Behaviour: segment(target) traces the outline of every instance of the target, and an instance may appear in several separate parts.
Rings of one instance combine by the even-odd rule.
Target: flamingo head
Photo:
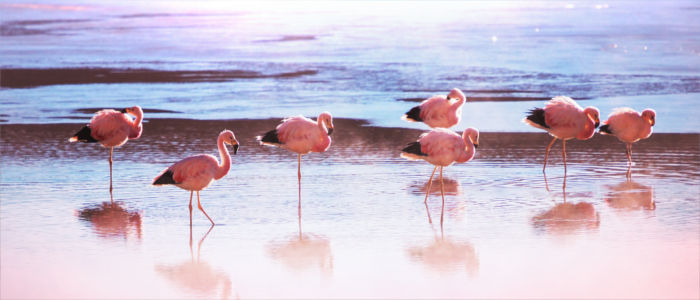
[[[461,90],[457,88],[453,88],[447,96],[447,100],[454,99],[461,101],[465,101],[466,99],[466,97],[465,96]]]
[[[641,115],[644,120],[648,122],[652,126],[656,125],[655,124],[655,117],[656,115],[655,110],[651,109],[645,109],[642,113]]]
[[[600,124],[600,120],[599,117],[600,113],[598,109],[595,107],[591,106],[584,108],[584,112],[595,124],[595,128],[598,128]]]
[[[323,125],[327,130],[327,134],[330,135],[332,134],[334,128],[332,120],[332,116],[328,111],[321,113],[318,118],[319,124],[323,124]]]
[[[475,128],[471,127],[466,129],[465,130],[462,135],[462,139],[463,138],[465,142],[472,142],[470,143],[474,145],[474,148],[478,148],[479,140],[479,131]]]
[[[135,106],[131,107],[125,108],[121,110],[121,113],[125,113],[130,114],[135,116],[139,116],[143,115],[143,111],[141,107],[139,106]]]
[[[225,144],[229,144],[233,146],[233,150],[234,156],[237,152],[239,147],[239,144],[233,132],[229,130],[225,130],[220,133],[219,138],[220,139],[222,139]]]

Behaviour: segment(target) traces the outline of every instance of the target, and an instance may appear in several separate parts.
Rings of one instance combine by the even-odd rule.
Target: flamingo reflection
[[[609,192],[605,200],[610,207],[618,209],[629,210],[655,210],[656,207],[653,195],[654,193],[653,188],[633,181],[629,177],[627,180],[619,184],[612,186],[607,186]]]
[[[430,194],[439,195],[441,194],[441,190],[439,185],[432,185],[430,181],[420,184],[422,183],[413,183],[410,187],[414,194],[426,195]],[[454,179],[444,178],[443,181],[443,191],[445,195],[457,196],[462,194],[462,191],[460,182]],[[447,207],[448,214],[453,213],[457,216],[463,215],[459,212],[466,210],[466,204],[463,202],[456,202],[457,207]],[[424,203],[428,217],[429,223],[432,223],[432,219],[429,212],[429,208],[426,201]]]
[[[279,261],[283,264],[290,268],[298,271],[318,268],[325,277],[333,273],[333,257],[329,239],[323,236],[310,233],[303,233],[301,226],[301,216],[299,216],[299,229],[298,233],[282,241],[273,241],[268,246],[268,254],[274,259]]]
[[[474,276],[478,274],[479,268],[479,257],[473,245],[467,242],[453,242],[449,238],[445,238],[442,225],[440,227],[440,235],[439,237],[431,221],[430,215],[428,211],[428,217],[431,228],[434,234],[434,239],[427,246],[414,246],[407,249],[408,255],[413,259],[423,263],[429,268],[441,272],[447,272],[462,268],[466,271],[469,276]]]
[[[89,223],[95,231],[98,236],[104,238],[114,238],[121,237],[126,240],[130,236],[135,235],[139,241],[141,238],[141,217],[139,211],[131,211],[123,207],[123,203],[110,201],[94,205],[84,208],[77,212],[78,218]]]
[[[562,191],[563,203],[556,203],[554,207],[533,217],[531,222],[535,228],[551,233],[568,233],[580,230],[598,229],[600,221],[599,215],[592,203],[584,202],[573,203],[567,202],[566,181],[566,174],[563,180]],[[545,184],[547,183],[546,174],[545,176]]]
[[[230,299],[232,291],[232,285],[229,276],[225,273],[215,269],[208,263],[200,259],[200,252],[203,242],[215,226],[212,225],[204,236],[199,240],[197,248],[197,254],[195,259],[192,243],[192,228],[190,225],[190,239],[189,243],[191,259],[183,263],[171,265],[155,265],[156,272],[163,276],[173,283],[189,293],[209,298],[216,294],[220,294],[222,299]]]

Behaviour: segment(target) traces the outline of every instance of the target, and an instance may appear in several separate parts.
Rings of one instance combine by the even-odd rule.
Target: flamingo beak
[[[479,147],[479,144],[477,143],[475,143],[473,144],[475,149]]]
[[[128,112],[127,108],[125,108],[119,111],[122,113],[128,113]]]
[[[649,122],[650,122],[651,126],[654,126],[655,124],[655,119],[651,118]]]
[[[600,124],[599,120],[598,122],[597,120],[595,123],[595,128],[598,128]]]
[[[326,133],[330,136],[332,133],[334,129],[333,127],[329,127],[328,129],[328,133]]]
[[[237,143],[233,144],[233,151],[234,155],[236,155],[239,147],[239,145],[240,144]]]

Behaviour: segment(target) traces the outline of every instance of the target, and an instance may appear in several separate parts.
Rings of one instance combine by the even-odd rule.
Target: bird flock
[[[449,129],[461,122],[462,108],[467,98],[461,90],[454,88],[446,96],[438,95],[428,98],[406,112],[402,119],[409,122],[423,122],[432,129],[401,150],[400,157],[411,160],[423,160],[434,165],[424,200],[426,205],[435,172],[440,169],[440,187],[443,211],[444,203],[443,168],[454,163],[463,163],[472,160],[479,144],[479,130],[470,126],[460,134]],[[234,156],[240,144],[231,130],[223,130],[216,139],[220,158],[205,154],[195,155],[182,159],[164,170],[153,180],[153,185],[173,185],[190,192],[189,211],[192,225],[192,200],[196,191],[198,208],[214,226],[214,220],[204,211],[200,201],[199,192],[227,174],[231,167],[231,158],[225,144],[232,145]],[[544,107],[531,109],[522,122],[547,131],[553,138],[546,148],[543,169],[545,173],[549,150],[558,139],[562,140],[562,154],[566,176],[566,141],[572,139],[586,140],[591,138],[600,124],[600,111],[595,107],[582,108],[571,97],[557,96],[550,100]],[[299,214],[301,218],[301,156],[313,152],[325,152],[331,145],[331,135],[334,129],[331,112],[322,112],[315,121],[302,116],[284,118],[277,127],[257,137],[257,141],[262,145],[282,148],[298,154],[298,172]],[[110,183],[110,195],[112,191],[112,156],[114,148],[123,145],[130,139],[139,139],[143,130],[143,110],[138,105],[120,111],[109,109],[97,111],[89,123],[68,140],[72,142],[99,143],[109,149]],[[646,108],[641,114],[633,109],[625,107],[615,109],[599,129],[599,133],[615,136],[625,144],[628,161],[628,177],[632,167],[631,148],[632,143],[649,137],[655,124],[655,110]]]

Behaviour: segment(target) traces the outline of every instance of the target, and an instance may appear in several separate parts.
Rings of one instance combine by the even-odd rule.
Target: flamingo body
[[[124,144],[130,139],[137,139],[141,136],[143,128],[142,124],[143,116],[143,111],[138,105],[130,108],[126,108],[121,111],[117,111],[112,109],[104,109],[97,112],[91,119],[90,123],[68,140],[72,142],[100,143],[104,148],[110,148],[109,164],[110,168],[110,194],[112,191],[112,155],[114,147],[118,147]],[[134,121],[126,114],[131,114],[135,116]]]
[[[576,138],[582,140],[590,139],[594,134],[599,122],[599,112],[597,108],[593,107],[581,108],[573,99],[563,96],[558,96],[549,101],[543,109],[536,108],[532,110],[530,115],[524,119],[524,122],[534,127],[546,130],[551,135],[559,139],[566,140]]]
[[[653,109],[645,109],[641,114],[630,108],[617,108],[610,114],[608,119],[600,129],[600,134],[610,134],[615,136],[627,145],[628,168],[627,177],[631,176],[631,167],[632,163],[631,152],[631,144],[641,139],[645,139],[652,135],[652,128],[655,124],[655,118],[656,114]]]
[[[306,154],[312,152],[324,152],[330,147],[331,143],[330,135],[333,129],[331,113],[325,112],[319,115],[317,122],[302,116],[289,117],[285,119],[273,130],[258,138],[261,144],[281,147],[299,154]]]
[[[478,132],[474,127],[464,131],[462,137],[456,133],[446,129],[436,128],[429,132],[422,134],[418,141],[405,148],[401,155],[402,157],[415,160],[419,158],[437,166],[448,166],[456,162],[460,163],[468,161],[472,159],[475,153],[475,146],[474,142],[478,142]],[[476,136],[475,140],[471,138],[470,134]],[[421,147],[416,148],[416,143]],[[420,152],[415,152],[418,148]]]
[[[647,109],[640,113],[630,108],[617,108],[610,114],[608,118],[601,127],[600,133],[605,134],[610,134],[615,136],[621,141],[627,143],[633,143],[651,136],[653,130],[652,127],[655,123],[655,111],[652,109]]]
[[[414,107],[403,116],[402,119],[411,122],[423,122],[432,128],[449,128],[459,123],[461,119],[462,111],[462,106],[467,99],[460,89],[454,88],[447,96],[437,95],[422,101],[420,105]]]
[[[434,165],[435,167],[430,177],[426,191],[425,202],[427,208],[427,199],[435,172],[440,166],[440,182],[442,202],[441,225],[443,221],[444,211],[444,186],[442,174],[443,168],[456,162],[460,163],[469,161],[474,157],[475,149],[478,145],[479,131],[474,128],[468,128],[463,132],[461,136],[447,129],[440,128],[436,128],[427,133],[422,134],[416,142],[411,143],[402,150],[401,157],[412,160],[424,160]]]
[[[590,106],[583,109],[573,99],[563,96],[557,96],[549,101],[544,108],[535,108],[531,110],[529,115],[522,121],[536,128],[545,130],[554,137],[546,149],[543,170],[545,172],[548,154],[551,147],[558,138],[563,141],[562,155],[566,174],[566,151],[565,149],[566,141],[575,138],[581,140],[586,140],[591,138],[599,124],[599,110],[595,107]]]
[[[204,211],[199,201],[199,191],[209,186],[215,180],[222,178],[229,172],[231,165],[231,158],[228,151],[225,146],[226,143],[234,146],[234,154],[237,154],[238,142],[233,133],[229,130],[224,130],[219,135],[217,139],[217,145],[221,159],[220,164],[214,156],[203,154],[188,157],[170,166],[154,179],[153,185],[160,185],[171,184],[176,186],[185,190],[191,191],[190,204],[190,225],[192,221],[192,192],[196,191],[198,200],[198,208],[207,216],[213,225],[215,223]]]

